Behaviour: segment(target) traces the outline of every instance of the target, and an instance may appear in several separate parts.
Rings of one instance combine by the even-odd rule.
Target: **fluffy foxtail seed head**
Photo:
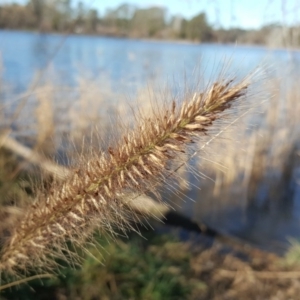
[[[136,129],[125,134],[116,145],[110,147],[107,152],[98,156],[86,158],[78,171],[74,171],[64,182],[54,182],[49,190],[39,195],[37,200],[28,210],[21,221],[17,224],[13,233],[2,250],[0,261],[0,271],[12,272],[34,268],[52,268],[55,258],[70,259],[68,249],[65,242],[70,239],[77,245],[82,245],[86,239],[90,236],[95,228],[112,231],[113,225],[122,229],[130,227],[130,220],[137,217],[133,211],[128,209],[124,200],[124,195],[134,192],[144,193],[159,182],[164,183],[168,162],[176,157],[177,153],[182,151],[196,137],[204,134],[212,125],[215,120],[222,117],[222,112],[229,109],[235,101],[245,95],[249,82],[246,80],[236,84],[231,80],[215,82],[209,89],[180,104],[172,102],[169,109],[165,109],[158,114],[151,118],[142,118]]]

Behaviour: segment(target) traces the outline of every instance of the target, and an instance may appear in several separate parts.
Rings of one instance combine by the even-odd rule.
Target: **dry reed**
[[[251,126],[252,120],[239,127],[234,127],[232,131],[227,131],[223,140],[219,139],[216,149],[220,155],[214,154],[214,164],[202,162],[200,168],[209,170],[209,175],[216,178],[214,193],[217,203],[219,195],[230,194],[234,187],[238,196],[229,195],[228,199],[239,199],[239,206],[244,198],[245,202],[257,201],[259,191],[264,184],[268,191],[265,196],[275,203],[275,199],[285,199],[284,194],[289,187],[288,179],[291,175],[286,173],[294,173],[297,167],[297,163],[295,157],[299,148],[299,117],[300,107],[299,102],[300,96],[296,85],[296,81],[294,75],[288,74],[285,79],[280,80],[276,79],[268,80],[268,84],[265,84],[264,88],[272,97],[271,101],[265,102],[263,113],[256,117],[256,126]],[[228,139],[232,140],[239,135],[238,141],[240,144],[228,143]],[[224,203],[230,205],[235,204],[232,202],[228,203]],[[218,167],[222,164],[222,168]]]
[[[232,80],[222,81],[215,83],[203,93],[197,94],[189,101],[185,101],[179,105],[173,101],[169,109],[165,108],[161,111],[157,111],[152,118],[141,117],[136,129],[125,134],[114,147],[109,147],[107,152],[84,160],[79,167],[63,183],[55,182],[49,190],[39,194],[36,201],[28,210],[2,249],[0,261],[0,271],[11,273],[23,272],[32,269],[39,270],[39,268],[50,270],[54,265],[54,258],[69,260],[71,255],[65,242],[70,240],[76,245],[82,245],[91,234],[95,228],[113,231],[112,227],[115,223],[119,229],[131,227],[129,221],[136,217],[133,212],[125,209],[124,201],[118,200],[130,192],[145,192],[166,181],[166,177],[170,176],[169,162],[176,157],[178,152],[184,152],[185,146],[192,143],[197,136],[205,135],[207,131],[216,120],[222,117],[222,113],[245,96],[250,82],[248,78],[235,85]]]

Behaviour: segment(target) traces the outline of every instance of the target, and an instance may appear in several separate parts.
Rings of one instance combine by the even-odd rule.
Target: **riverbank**
[[[268,50],[268,49],[275,50],[286,50],[299,51],[300,48],[292,47],[285,47],[287,48],[279,47],[270,47],[266,45],[262,44],[236,43],[208,42],[195,41],[183,39],[169,39],[147,38],[140,38],[128,36],[110,35],[105,34],[87,33],[66,32],[48,31],[29,30],[23,29],[0,29],[0,32],[25,33],[30,33],[40,35],[45,35],[60,36],[63,38],[75,36],[82,37],[99,38],[116,39],[132,41],[139,41],[144,42],[155,43],[181,45],[200,45],[223,46],[234,47],[239,46],[237,47],[252,48],[260,48]]]
[[[151,300],[186,299],[194,300],[209,299],[228,299],[232,300],[273,299],[281,300],[292,299],[297,299],[300,291],[299,281],[300,275],[300,267],[287,265],[287,259],[281,259],[274,255],[247,247],[233,248],[230,252],[226,245],[216,242],[210,247],[204,244],[194,245],[182,242],[170,235],[158,235],[153,232],[143,232],[143,238],[133,234],[128,238],[119,238],[110,242],[104,237],[99,237],[97,241],[102,247],[88,249],[93,256],[85,257],[82,269],[75,270],[71,268],[64,271],[62,276],[49,280],[37,280],[21,286],[4,291],[2,299],[19,299],[21,294],[23,299],[51,300],[60,299],[147,299]]]

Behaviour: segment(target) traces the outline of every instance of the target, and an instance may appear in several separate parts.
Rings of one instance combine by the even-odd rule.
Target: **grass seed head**
[[[236,101],[245,95],[249,84],[248,79],[236,84],[231,80],[215,82],[207,91],[197,94],[190,100],[186,100],[181,103],[172,101],[169,108],[165,107],[150,118],[141,116],[140,121],[135,130],[127,132],[116,144],[109,147],[107,153],[84,158],[79,171],[74,171],[62,182],[54,181],[51,189],[39,195],[39,199],[30,208],[16,227],[11,237],[3,247],[0,260],[0,270],[13,273],[21,270],[41,268],[51,270],[56,258],[69,260],[72,254],[66,245],[66,241],[71,241],[76,245],[82,245],[91,236],[94,229],[113,231],[114,225],[123,231],[131,227],[130,220],[139,218],[133,211],[126,206],[122,200],[122,196],[132,192],[140,194],[155,188],[165,182],[168,173],[168,163],[173,159],[191,143],[195,137],[203,135],[213,124],[215,120],[222,118],[222,112],[229,109]]]

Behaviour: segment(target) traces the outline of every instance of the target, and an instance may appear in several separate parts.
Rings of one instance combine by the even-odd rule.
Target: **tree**
[[[98,21],[99,21],[98,15],[98,11],[95,9],[90,9],[88,12],[86,20],[87,26],[87,31],[92,32],[97,32]]]
[[[121,4],[120,6],[115,9],[111,9],[107,10],[103,19],[103,25],[107,28],[114,30],[114,32],[120,35],[128,35],[130,30],[130,26],[131,20],[133,16],[135,13],[136,8],[134,5],[128,4]]]
[[[85,16],[86,12],[84,4],[82,1],[79,1],[77,5],[77,7],[75,13],[75,17],[77,25],[82,27],[84,24]]]
[[[186,36],[188,39],[200,41],[209,41],[213,38],[212,29],[210,25],[209,25],[207,21],[206,14],[204,13],[200,13],[189,21],[186,26]]]
[[[42,25],[43,20],[44,8],[45,1],[43,0],[30,0],[29,3],[28,3],[32,10],[35,17],[37,21],[37,22],[39,29]]]
[[[132,30],[136,32],[138,36],[146,36],[151,37],[156,36],[159,32],[165,28],[165,9],[160,7],[150,7],[152,8],[144,9],[137,9],[132,19]]]

